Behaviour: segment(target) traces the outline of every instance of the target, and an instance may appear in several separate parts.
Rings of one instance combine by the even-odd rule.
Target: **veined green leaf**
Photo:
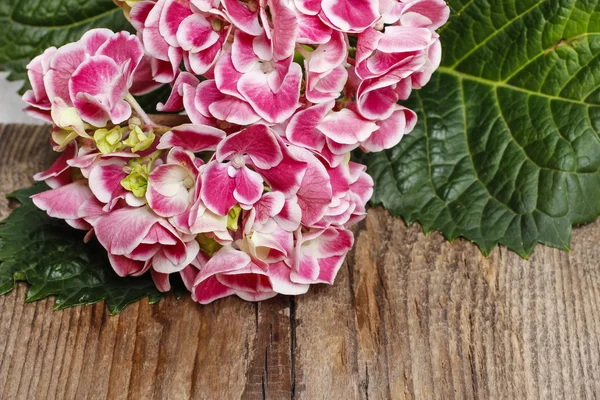
[[[138,278],[121,278],[114,273],[108,261],[106,252],[97,242],[83,243],[84,232],[75,230],[61,220],[52,218],[35,206],[28,196],[49,189],[42,183],[33,187],[19,190],[7,196],[23,203],[0,223],[0,295],[11,291],[16,280],[26,281],[31,284],[25,301],[35,301],[52,295],[56,296],[55,309],[62,309],[74,306],[91,304],[105,300],[111,314],[117,314],[127,305],[147,296],[151,303],[157,302],[163,296],[156,288],[148,273]]]
[[[414,132],[408,135],[392,150],[363,157],[375,181],[374,202],[381,204],[410,223],[419,220],[426,232],[438,230],[451,239],[461,236],[476,243],[487,255],[499,242],[526,258],[538,242],[562,249],[569,250],[572,226],[592,221],[600,214],[600,7],[600,0],[450,0],[450,5],[455,12],[440,34],[444,53],[442,65],[426,88],[413,93],[406,105],[418,112],[419,122]]]

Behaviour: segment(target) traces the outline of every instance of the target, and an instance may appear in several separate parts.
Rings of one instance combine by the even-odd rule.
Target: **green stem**
[[[133,109],[138,115],[142,120],[147,127],[152,128],[156,128],[159,126],[153,122],[147,114],[142,108],[134,97],[129,93],[128,93],[125,98],[125,102],[126,101],[131,105]]]

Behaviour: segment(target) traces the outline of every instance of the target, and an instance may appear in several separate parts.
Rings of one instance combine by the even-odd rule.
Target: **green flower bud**
[[[196,236],[196,241],[199,243],[200,247],[207,255],[212,257],[222,246],[222,245],[218,243],[215,239],[209,237],[202,233]]]
[[[241,213],[242,208],[238,205],[236,205],[228,212],[227,219],[227,228],[233,231],[237,231],[238,227],[238,223],[239,217]]]
[[[129,164],[132,169],[128,176],[120,182],[123,187],[127,190],[133,193],[136,197],[140,198],[144,196],[146,192],[148,183],[149,167],[138,162],[132,159]]]
[[[94,132],[93,138],[99,151],[104,154],[107,154],[119,151],[123,148],[123,144],[121,142],[123,132],[127,129],[116,126],[110,130],[104,129],[99,129]]]
[[[148,149],[151,146],[155,139],[155,133],[151,130],[145,134],[139,126],[136,126],[130,133],[128,138],[122,143],[130,148],[131,146],[131,151],[134,153]]]

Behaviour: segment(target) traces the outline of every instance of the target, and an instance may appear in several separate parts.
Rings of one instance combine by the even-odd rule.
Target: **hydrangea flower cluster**
[[[448,8],[443,0],[162,0],[120,2],[138,35],[101,29],[89,30],[78,42],[47,50],[27,66],[32,89],[24,94],[28,112],[52,123],[51,145],[62,154],[48,170],[34,177],[52,188],[32,197],[35,204],[53,217],[64,219],[75,228],[87,230],[86,241],[95,236],[107,251],[111,265],[121,277],[150,273],[159,291],[170,291],[170,274],[179,274],[195,301],[206,303],[233,294],[252,302],[279,294],[304,294],[312,283],[332,283],[354,241],[350,227],[366,216],[365,206],[373,191],[373,183],[362,165],[349,160],[351,150],[378,151],[390,148],[415,127],[416,114],[396,103],[427,83],[440,61],[441,51],[437,29],[448,19]],[[135,98],[167,83],[173,87],[170,97],[156,110],[188,116],[185,124],[168,124],[146,114]]]

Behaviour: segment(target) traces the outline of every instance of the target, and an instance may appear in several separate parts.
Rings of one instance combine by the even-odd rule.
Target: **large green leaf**
[[[162,295],[155,287],[149,274],[136,278],[120,278],[113,271],[108,262],[106,251],[96,242],[84,244],[82,231],[77,231],[70,227],[63,221],[48,217],[46,213],[38,209],[28,197],[33,194],[48,189],[43,183],[33,187],[15,192],[8,196],[23,204],[11,213],[9,217],[0,223],[0,294],[4,294],[13,289],[15,280],[28,281],[31,285],[26,300],[28,302],[38,300],[51,295],[56,295],[55,310],[74,306],[91,304],[105,300],[112,315],[117,314],[127,305],[147,296],[151,303],[158,301]]]
[[[58,47],[77,40],[87,31],[93,28],[104,27],[116,31],[132,29],[124,17],[120,8],[116,7],[112,0],[0,0],[0,70],[10,71],[9,80],[21,80],[26,78],[26,72],[25,67],[31,59],[40,54],[47,48],[53,46]]]
[[[413,94],[407,105],[419,113],[419,122],[414,132],[406,136],[398,146],[388,151],[364,157],[376,184],[374,199],[408,222],[420,221],[425,231],[439,230],[450,239],[462,236],[478,244],[486,254],[500,242],[526,258],[538,242],[562,249],[569,249],[572,226],[593,221],[600,212],[600,0],[450,0],[450,5],[455,11],[450,21],[441,31],[444,55],[442,65],[427,87]]]

